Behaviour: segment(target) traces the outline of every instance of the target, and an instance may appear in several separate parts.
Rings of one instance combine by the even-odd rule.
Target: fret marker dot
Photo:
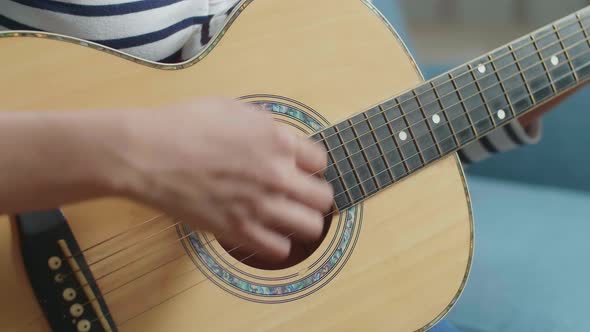
[[[441,120],[440,116],[438,114],[434,114],[436,115],[433,115],[432,120],[435,124],[439,124]]]
[[[559,63],[559,59],[558,57],[554,55],[555,56],[552,56],[550,60],[552,65],[555,66],[557,66]]]
[[[400,140],[405,141],[408,137],[407,133],[405,131],[401,131],[399,134],[399,136]]]
[[[497,112],[497,117],[501,120],[502,120],[506,118],[506,114],[504,110],[503,111],[502,109]]]
[[[483,74],[485,73],[487,69],[485,65],[484,64],[480,64],[477,68],[477,69],[479,72],[479,73]]]

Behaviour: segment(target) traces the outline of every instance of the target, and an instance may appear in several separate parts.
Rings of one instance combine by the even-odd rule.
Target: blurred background
[[[540,143],[497,155],[466,169],[475,222],[475,250],[472,270],[466,289],[446,320],[463,332],[522,331],[590,331],[590,269],[588,264],[590,255],[590,148],[590,90],[585,87],[542,118],[542,139]],[[589,0],[373,0],[407,43],[427,79],[435,76],[564,16],[590,5]]]
[[[430,78],[554,21],[589,5],[590,1],[584,0],[375,0],[376,4],[382,9],[410,47],[426,78]],[[585,147],[578,144],[571,144],[573,139],[590,143],[590,131],[584,120],[590,121],[590,116],[587,111],[581,114],[590,104],[590,98],[587,92],[582,91],[543,119],[543,140],[541,144],[498,156],[470,168],[470,173],[518,181],[533,184],[540,184],[590,192],[590,179],[587,171],[590,165],[590,153],[584,153]],[[538,164],[545,164],[544,168],[539,168]]]
[[[468,60],[540,27],[588,5],[590,1],[585,0],[435,0],[401,0],[399,4],[415,49],[418,61],[422,63],[434,63],[449,62],[454,63],[461,60]]]

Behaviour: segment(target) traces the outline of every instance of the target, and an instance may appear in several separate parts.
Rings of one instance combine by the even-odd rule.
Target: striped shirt
[[[0,30],[35,30],[52,32],[71,36],[95,42],[147,60],[170,63],[183,61],[189,59],[198,53],[222,27],[231,10],[239,0],[59,0],[0,0]],[[461,149],[459,155],[464,163],[478,162],[496,153],[511,150],[521,145],[535,143],[540,139],[540,130],[533,136],[527,134],[517,120],[508,125]]]
[[[64,0],[59,1],[41,0],[2,0],[0,7],[0,29],[17,30],[39,30],[63,34],[98,43],[147,60],[162,62],[176,62],[190,58],[199,51],[222,26],[229,12],[238,0]]]

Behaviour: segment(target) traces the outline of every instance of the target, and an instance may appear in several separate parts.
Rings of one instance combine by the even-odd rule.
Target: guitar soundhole
[[[222,247],[234,258],[249,266],[260,269],[269,270],[278,270],[287,268],[296,265],[312,255],[324,240],[331,224],[332,218],[332,212],[324,218],[324,227],[321,237],[316,241],[310,242],[302,241],[294,237],[290,237],[292,245],[290,254],[288,258],[282,261],[274,261],[261,257],[261,255],[255,255],[250,251],[237,249],[232,250],[235,246],[228,243],[224,243],[222,238],[219,241]],[[282,235],[287,236],[290,234],[286,233]]]

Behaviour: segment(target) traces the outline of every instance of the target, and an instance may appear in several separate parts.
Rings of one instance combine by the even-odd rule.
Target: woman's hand
[[[320,145],[299,137],[278,126],[267,113],[235,101],[223,99],[207,99],[187,105],[156,110],[131,110],[64,112],[0,112],[0,213],[10,213],[58,207],[64,204],[105,196],[125,196],[158,208],[199,230],[212,232],[223,238],[224,242],[276,258],[288,257],[291,241],[281,234],[291,234],[304,240],[314,240],[320,237],[323,229],[323,215],[331,208],[333,196],[331,187],[317,176],[326,166],[326,153]]]
[[[333,198],[331,187],[317,176],[326,166],[326,151],[319,145],[298,136],[277,125],[267,113],[236,101],[219,99],[209,99],[181,107],[151,112],[130,112],[125,116],[130,134],[129,144],[119,157],[126,160],[131,174],[141,175],[128,191],[132,197],[157,207],[179,218],[196,229],[210,231],[222,237],[225,242],[277,258],[285,258],[289,253],[291,241],[283,236],[280,232],[307,240],[314,240],[321,236],[325,213],[329,211]]]

